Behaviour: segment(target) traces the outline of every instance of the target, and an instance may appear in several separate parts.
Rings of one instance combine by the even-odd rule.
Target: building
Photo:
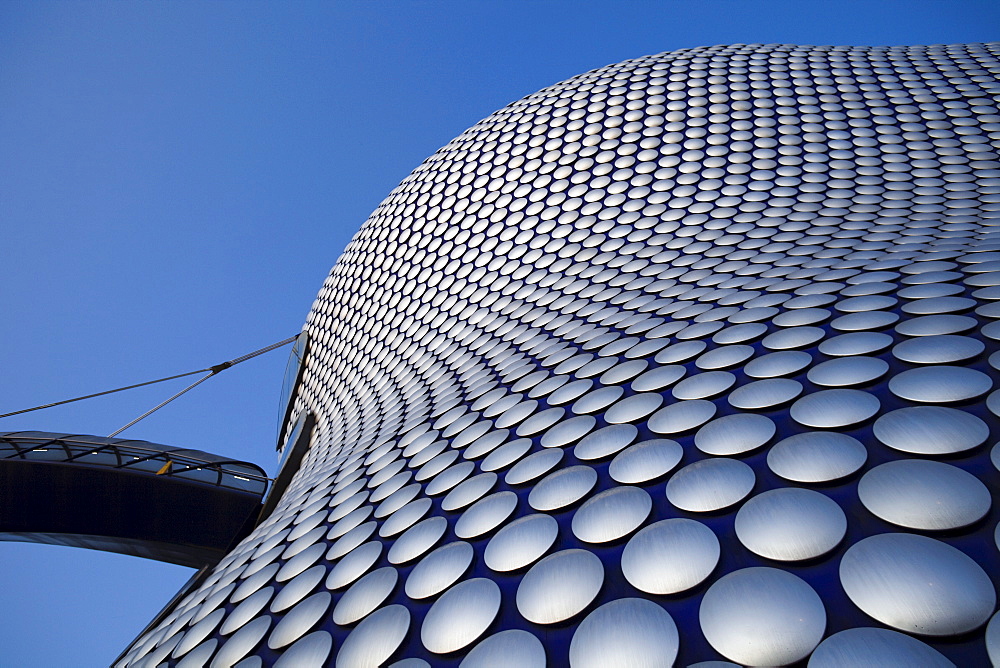
[[[640,58],[589,72],[519,100],[478,123],[427,159],[381,203],[334,266],[309,315],[279,441],[302,462],[274,509],[242,543],[187,589],[123,655],[117,666],[564,666],[661,666],[725,660],[747,665],[979,665],[1000,660],[1000,623],[995,615],[1000,560],[997,372],[1000,306],[999,44],[886,48],[741,45],[691,49]]]

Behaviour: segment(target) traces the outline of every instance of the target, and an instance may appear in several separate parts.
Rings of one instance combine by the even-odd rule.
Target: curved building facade
[[[998,487],[1000,291],[999,44],[886,48],[741,45],[691,49],[640,58],[588,72],[517,101],[473,126],[424,162],[379,205],[332,269],[307,319],[308,344],[283,430],[310,443],[298,471],[268,517],[124,653],[119,666],[510,666],[637,667],[729,662],[745,665],[979,665],[1000,660]],[[308,414],[312,432],[291,427]]]

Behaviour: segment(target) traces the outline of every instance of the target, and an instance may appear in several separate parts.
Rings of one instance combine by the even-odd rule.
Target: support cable
[[[109,437],[115,436],[211,377],[235,365],[284,346],[295,341],[299,337],[296,335],[252,352],[222,363],[201,369],[132,385],[69,399],[2,414],[0,418],[8,417],[96,397],[163,382],[200,373],[206,373],[206,375],[113,433]]]
[[[154,412],[203,382],[218,372],[211,372],[196,381],[159,404],[112,433],[107,437],[111,438],[119,434],[123,431],[137,423]]]
[[[106,395],[175,379],[207,371],[210,369],[202,369],[132,385],[101,392],[51,403],[11,412],[0,415],[0,418],[3,418],[53,407],[87,399]]]

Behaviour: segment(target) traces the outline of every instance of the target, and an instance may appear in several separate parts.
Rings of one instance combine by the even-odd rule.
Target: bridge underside
[[[89,548],[126,554],[197,568],[215,563],[252,529],[261,507],[259,494],[218,486],[211,486],[171,476],[153,476],[148,473],[117,468],[91,467],[69,463],[7,459],[0,461],[0,540],[22,541]]]

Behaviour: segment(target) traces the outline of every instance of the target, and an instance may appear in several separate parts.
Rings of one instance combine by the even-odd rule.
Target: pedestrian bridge
[[[217,563],[233,546],[250,532],[258,519],[269,480],[261,467],[200,451],[176,448],[143,441],[92,436],[23,431],[0,434],[0,540],[21,541],[88,548],[121,553],[198,568]]]

